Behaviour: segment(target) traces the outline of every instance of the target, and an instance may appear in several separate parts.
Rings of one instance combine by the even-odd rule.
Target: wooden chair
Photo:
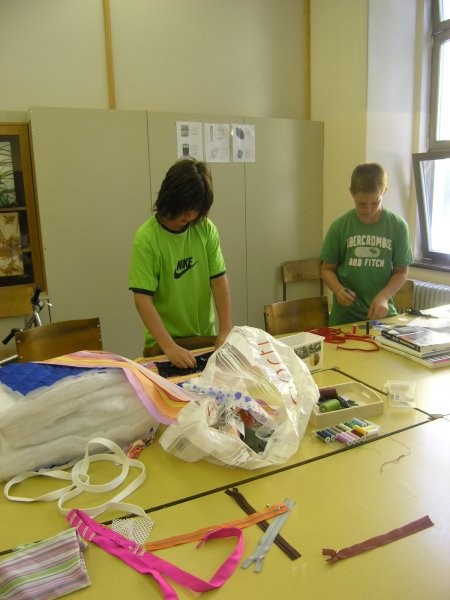
[[[399,313],[403,312],[407,309],[414,308],[414,281],[408,279],[398,292],[393,296],[394,304],[396,308]]]
[[[100,322],[99,318],[72,320],[52,323],[16,333],[15,338],[18,358],[18,362],[40,361],[82,350],[102,350],[102,342]]]
[[[191,336],[193,337],[179,338],[174,338],[177,344],[178,344],[184,348],[191,350],[214,347],[216,340],[216,336]],[[145,357],[152,357],[161,355],[165,354],[157,343],[155,346],[148,348],[144,348],[143,355]]]
[[[265,306],[264,314],[265,326],[266,331],[272,335],[277,335],[305,331],[315,328],[328,327],[328,301],[326,296],[307,298],[283,301],[271,304]]]
[[[320,282],[320,295],[323,296],[323,282],[321,278],[321,262],[319,258],[311,258],[284,262],[281,266],[281,270],[283,286],[283,300],[287,300],[287,284],[300,281],[309,281],[316,280]]]
[[[33,314],[33,307],[31,303],[31,299],[34,293],[34,288],[30,285],[23,285],[19,286],[10,286],[0,287],[0,318],[5,318],[21,316],[27,316]]]

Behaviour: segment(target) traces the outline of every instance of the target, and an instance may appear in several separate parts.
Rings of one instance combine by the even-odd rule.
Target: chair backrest
[[[34,288],[30,285],[23,285],[19,286],[8,286],[0,287],[0,318],[4,318],[11,317],[31,315],[33,312],[33,307],[31,303],[31,299],[34,293]]]
[[[323,282],[321,278],[321,262],[319,258],[311,258],[292,261],[287,261],[281,264],[281,268],[283,287],[283,300],[287,300],[287,284],[300,281],[307,281],[316,280],[320,282],[320,295],[323,296]]]
[[[414,308],[414,280],[407,280],[397,293],[393,296],[394,304],[396,308],[399,313],[403,312],[407,309]]]
[[[193,337],[178,338],[174,338],[177,344],[184,348],[191,350],[214,347],[216,340],[216,336],[191,336]],[[157,356],[165,354],[157,343],[154,347],[144,348],[143,357],[152,357]]]
[[[16,333],[15,338],[18,357],[18,362],[40,361],[82,350],[103,350],[100,323],[99,318],[86,319],[72,320],[52,323]]]
[[[328,301],[326,296],[307,298],[283,301],[264,306],[265,330],[272,335],[277,335],[305,331],[316,328],[328,327]]]

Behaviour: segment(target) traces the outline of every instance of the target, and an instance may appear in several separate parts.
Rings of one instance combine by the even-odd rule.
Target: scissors
[[[411,309],[407,309],[405,312],[410,315],[422,317],[427,318],[439,318],[434,315],[424,313],[420,310],[419,309],[409,308]]]

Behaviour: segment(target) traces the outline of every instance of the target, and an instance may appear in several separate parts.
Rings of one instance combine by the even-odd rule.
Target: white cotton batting
[[[23,396],[14,392],[8,395],[3,386],[0,402],[1,406],[0,433],[0,481],[8,479],[21,472],[65,464],[82,456],[88,440],[94,437],[108,438],[122,447],[139,438],[146,437],[151,429],[156,430],[158,424],[141,403],[135,391],[122,370],[110,369],[104,371],[90,370],[78,376],[66,378],[48,387],[41,388]]]

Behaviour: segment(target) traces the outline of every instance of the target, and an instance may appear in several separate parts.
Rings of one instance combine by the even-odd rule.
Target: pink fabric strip
[[[140,573],[152,575],[159,584],[165,600],[177,600],[178,596],[173,588],[163,577],[166,576],[185,587],[197,592],[202,592],[221,587],[231,575],[239,564],[243,549],[243,534],[240,528],[226,527],[207,534],[199,544],[200,545],[210,539],[237,537],[237,545],[230,555],[214,574],[209,581],[205,581],[179,568],[165,560],[145,550],[137,544],[93,520],[82,511],[76,509],[69,512],[66,518],[70,525],[78,530],[79,534],[88,541],[92,541],[109,553],[118,557]]]
[[[434,525],[428,515],[389,532],[369,539],[362,542],[338,551],[331,549],[323,549],[321,554],[330,556],[326,562],[333,563],[340,560],[354,556],[365,551],[373,549],[411,535]]]
[[[40,362],[48,364],[77,366],[87,368],[118,368],[122,369],[129,382],[133,387],[140,400],[146,408],[160,423],[169,424],[176,422],[179,411],[191,400],[190,396],[181,388],[174,383],[153,372],[136,362],[121,356],[103,351],[80,351],[76,352]]]

